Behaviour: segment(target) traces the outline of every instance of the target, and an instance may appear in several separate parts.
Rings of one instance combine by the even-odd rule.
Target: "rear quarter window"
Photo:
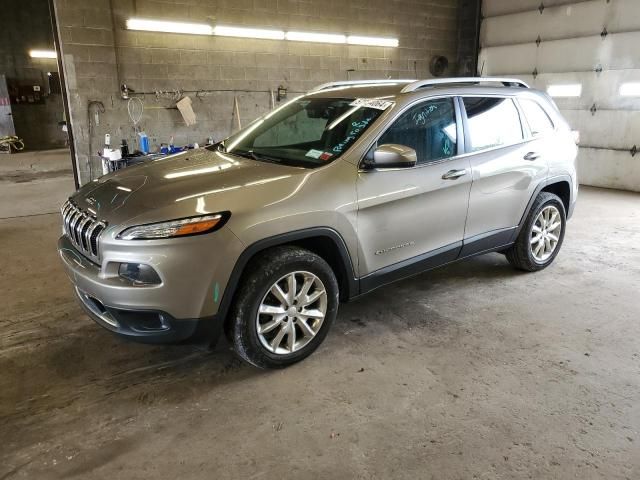
[[[524,113],[527,122],[533,136],[541,135],[553,131],[555,127],[552,121],[544,110],[536,101],[528,99],[519,99],[520,105]]]

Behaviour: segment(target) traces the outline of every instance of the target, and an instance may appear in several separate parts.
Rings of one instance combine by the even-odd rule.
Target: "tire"
[[[325,338],[337,314],[339,299],[339,287],[334,273],[326,261],[314,253],[296,246],[282,246],[268,250],[249,263],[232,307],[228,328],[228,334],[235,351],[241,359],[259,368],[283,368],[302,360],[315,351]],[[294,299],[290,294],[292,284],[296,293]],[[303,296],[303,288],[309,286]],[[306,301],[314,301],[303,306]]]
[[[510,264],[518,269],[531,272],[542,270],[551,264],[558,254],[563,242],[566,226],[566,213],[564,205],[560,198],[554,194],[547,192],[541,192],[536,198],[513,246],[506,251],[506,257]],[[551,230],[558,220],[560,222],[559,229]],[[550,214],[547,219],[554,218],[553,222],[545,220],[546,213]],[[557,214],[557,219],[550,215]],[[541,212],[543,218],[540,220]],[[541,239],[536,241],[537,237]],[[543,246],[539,247],[541,242]]]

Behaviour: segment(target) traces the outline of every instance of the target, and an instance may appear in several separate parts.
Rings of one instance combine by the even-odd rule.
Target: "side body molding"
[[[329,227],[317,227],[299,230],[259,240],[245,249],[238,259],[222,296],[217,316],[222,319],[226,318],[242,275],[249,261],[258,253],[268,248],[318,238],[329,239],[339,254],[339,265],[344,282],[342,294],[344,300],[350,300],[384,285],[400,279],[409,277],[462,259],[508,247],[515,241],[536,197],[547,186],[562,182],[567,182],[571,191],[567,216],[571,215],[575,198],[570,175],[560,175],[548,179],[537,186],[522,216],[518,226],[486,233],[418,256],[396,264],[388,266],[361,278],[356,277],[352,260],[344,240],[337,231]]]

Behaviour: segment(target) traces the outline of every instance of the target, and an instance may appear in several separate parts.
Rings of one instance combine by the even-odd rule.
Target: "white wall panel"
[[[602,59],[607,57],[611,49],[606,40],[602,40],[599,36],[595,36],[581,38],[551,41],[541,43],[539,48],[540,52],[535,66],[540,73],[555,72],[560,72],[589,71],[594,69],[597,64],[601,63]]]
[[[580,110],[565,110],[563,114],[573,129],[580,131],[581,145],[615,149],[631,149],[634,144],[640,149],[640,112],[609,110],[597,111],[594,115],[590,111]],[[640,164],[640,152],[636,160]]]
[[[578,176],[580,183],[595,186],[635,191],[640,191],[640,155],[633,157],[628,153],[610,150],[602,150],[581,148],[578,159]]]
[[[478,65],[479,72],[484,76],[491,75],[497,75],[501,72],[506,72],[518,74],[530,73],[534,70],[538,53],[538,49],[534,43],[530,44],[526,44],[510,45],[485,48],[480,50]]]
[[[640,31],[622,33],[608,36],[606,40],[611,40],[612,44],[609,49],[610,55],[609,59],[603,58],[602,62],[606,69],[619,69],[636,68],[640,67]]]
[[[624,97],[619,95],[620,86],[625,83],[640,81],[640,69],[630,69],[626,70],[604,71],[599,74],[588,72],[551,73],[538,75],[535,79],[529,76],[527,83],[533,87],[545,91],[550,84],[581,84],[583,88],[582,96],[578,98],[556,98],[555,100],[560,109],[583,109],[588,110],[595,102],[597,109],[614,110],[632,110],[640,112],[640,97]],[[523,81],[525,76],[519,76]]]
[[[500,15],[510,14],[527,11],[537,10],[541,3],[541,0],[483,0],[482,11],[485,18]],[[581,3],[574,0],[544,0],[545,10],[550,7],[561,5]]]
[[[540,36],[542,40],[553,40],[580,36],[599,35],[603,28],[602,20],[606,9],[606,3],[601,0],[597,0],[574,5],[569,5],[545,9],[542,15],[537,9],[535,10],[509,15],[487,18],[482,22],[481,31],[481,47],[520,43],[533,42]]]
[[[540,2],[531,10],[508,15],[502,15],[494,17],[485,16],[481,26],[481,46],[485,47],[520,43],[535,42],[539,35],[543,41],[571,38],[583,36],[595,36],[600,34],[606,25],[608,33],[619,33],[640,30],[640,0],[616,0],[615,8],[602,0],[592,0],[578,3],[546,8],[541,15],[538,9]]]
[[[616,4],[608,8],[605,19],[605,23],[609,31],[619,32],[640,30],[640,1],[636,0],[614,0]],[[610,3],[606,5],[611,5]]]
[[[479,66],[484,65],[483,75],[495,75],[507,73],[532,73],[536,68],[539,73],[589,72],[600,66],[603,70],[628,69],[640,67],[640,31],[607,35],[603,40],[600,35],[587,37],[573,38],[543,42],[538,46],[534,43],[506,45],[482,48],[479,57]]]

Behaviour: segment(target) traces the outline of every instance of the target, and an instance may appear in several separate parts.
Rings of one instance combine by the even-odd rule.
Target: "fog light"
[[[156,271],[150,266],[145,264],[125,263],[121,263],[119,267],[119,276],[136,284],[151,285],[160,284],[161,281]]]

